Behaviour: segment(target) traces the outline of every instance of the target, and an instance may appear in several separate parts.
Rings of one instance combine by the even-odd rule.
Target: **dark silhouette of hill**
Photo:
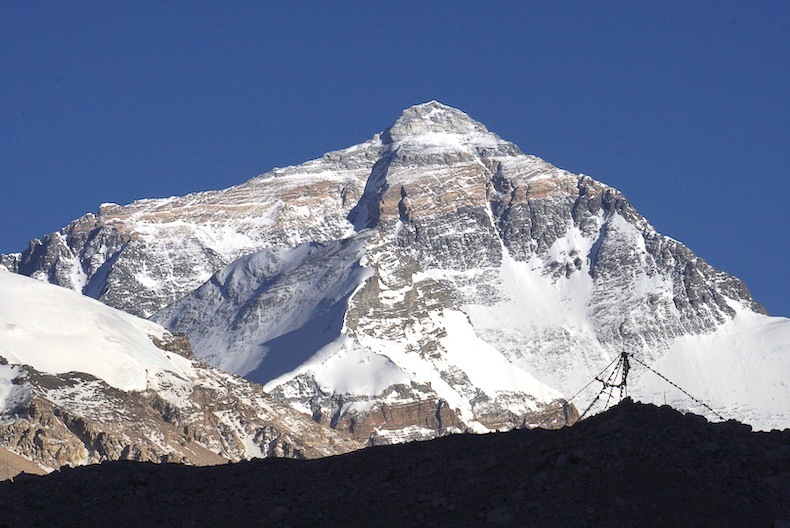
[[[116,462],[59,471],[46,476],[25,476],[0,484],[0,526],[156,526],[179,527],[224,526],[463,526],[762,527],[790,527],[790,431],[755,432],[739,422],[709,423],[701,416],[682,414],[670,408],[634,403],[628,399],[606,412],[559,431],[522,430],[484,435],[455,435],[424,442],[370,448],[340,456],[306,461],[270,459],[210,467]]]

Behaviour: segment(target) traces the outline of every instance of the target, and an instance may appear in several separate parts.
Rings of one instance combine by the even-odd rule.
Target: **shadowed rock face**
[[[518,149],[460,111],[432,101],[406,110],[391,127],[364,143],[294,167],[279,169],[229,189],[158,200],[144,200],[125,206],[107,204],[16,255],[2,257],[8,269],[79,290],[110,305],[148,317],[191,337],[197,357],[262,384],[279,400],[371,443],[428,437],[454,431],[533,426],[623,350],[659,360],[676,337],[708,335],[742,311],[765,313],[740,280],[714,269],[680,243],[657,233],[618,191],[583,175],[573,175]],[[496,382],[517,371],[521,381],[502,385],[480,378],[481,369],[461,353],[468,347],[484,365],[497,365]]]
[[[58,525],[68,519],[72,526],[121,525],[128,526],[177,525],[380,526],[684,526],[784,526],[790,519],[790,439],[789,432],[756,433],[734,421],[712,425],[700,416],[681,414],[671,408],[637,404],[627,400],[607,412],[557,431],[525,430],[485,435],[455,435],[424,442],[370,448],[336,457],[308,461],[266,460],[200,468],[169,464],[111,463],[62,471],[42,477],[28,476],[0,484],[0,492],[5,500],[0,522],[10,526]]]

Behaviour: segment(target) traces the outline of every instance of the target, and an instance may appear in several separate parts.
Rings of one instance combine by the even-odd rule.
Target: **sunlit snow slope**
[[[709,334],[680,336],[670,341],[667,350],[650,366],[683,388],[692,388],[694,396],[704,401],[713,403],[724,418],[734,418],[749,424],[760,430],[783,429],[790,427],[788,404],[790,400],[790,370],[787,365],[790,354],[790,318],[768,317],[738,308],[735,317]],[[658,403],[666,402],[680,409],[688,409],[705,414],[705,409],[690,401],[687,396],[652,373],[639,368],[639,381],[634,396],[646,401]]]
[[[156,347],[149,336],[163,339],[166,330],[159,325],[108,307],[97,301],[78,295],[71,291],[14,274],[0,272],[0,355],[10,363],[30,366],[41,372],[52,374],[60,374],[73,371],[86,373],[106,381],[110,386],[123,390],[142,390],[146,389],[148,375],[158,371],[167,371],[185,378],[183,363],[172,359],[172,355]]]

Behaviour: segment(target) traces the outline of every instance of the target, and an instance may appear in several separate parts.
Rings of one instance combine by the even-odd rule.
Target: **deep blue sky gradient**
[[[790,3],[786,2],[343,2],[34,2],[10,0],[0,5],[0,252],[21,251],[30,239],[56,230],[104,202],[122,202],[228,187],[276,167],[295,164],[362,141],[391,124],[405,107],[435,99],[463,110],[506,139],[560,167],[584,173],[620,189],[659,231],[680,240],[713,265],[742,278],[772,314],[790,316],[789,235]]]

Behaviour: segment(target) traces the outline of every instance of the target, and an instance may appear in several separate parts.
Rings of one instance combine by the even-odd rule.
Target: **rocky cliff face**
[[[458,430],[481,431],[538,424],[624,350],[663,365],[665,374],[689,381],[684,387],[709,400],[719,411],[732,410],[738,418],[768,427],[786,424],[776,403],[788,365],[785,359],[790,332],[787,319],[767,317],[741,281],[711,267],[680,243],[657,233],[617,190],[583,175],[574,175],[521,151],[460,111],[432,101],[406,110],[392,126],[364,143],[295,167],[277,170],[231,189],[119,206],[110,204],[3,262],[13,270],[83,291],[113,306],[147,316],[191,337],[198,357],[264,384],[271,394],[323,422],[374,442],[426,437]],[[765,381],[760,394],[730,378],[745,353],[756,367],[748,375]],[[653,401],[665,390],[638,373],[631,384],[637,395]],[[725,336],[747,335],[748,347],[727,344]],[[694,376],[713,362],[718,366],[709,376]],[[669,388],[673,403],[684,395]]]

